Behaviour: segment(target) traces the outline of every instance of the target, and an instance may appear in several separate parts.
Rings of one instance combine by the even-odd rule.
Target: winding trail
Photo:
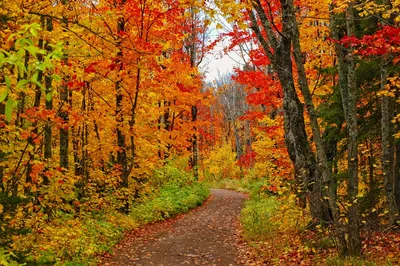
[[[141,265],[145,266],[150,265],[169,265],[173,266],[178,265],[216,265],[220,266],[229,265],[242,265],[239,260],[238,250],[237,245],[238,241],[237,230],[239,214],[246,196],[237,192],[221,189],[212,189],[210,198],[205,205],[189,213],[172,220],[151,225],[136,231],[121,242],[116,248],[112,257],[103,260],[101,265]]]

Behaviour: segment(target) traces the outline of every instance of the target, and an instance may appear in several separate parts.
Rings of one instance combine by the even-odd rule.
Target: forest
[[[171,218],[201,205],[209,196],[209,188],[224,188],[244,192],[248,197],[240,215],[241,238],[249,245],[247,265],[400,265],[400,57],[400,0],[29,0],[0,1],[0,265],[99,265],[99,257],[111,250],[129,232],[151,223]],[[227,44],[221,53],[237,53],[239,62],[232,73],[221,74],[212,82],[206,82],[206,66],[212,52],[223,41]],[[219,36],[213,39],[209,35],[217,30]]]

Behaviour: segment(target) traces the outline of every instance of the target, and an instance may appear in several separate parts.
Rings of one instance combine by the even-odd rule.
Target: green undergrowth
[[[207,187],[201,183],[193,183],[190,185],[182,187],[181,185],[173,183],[166,186],[162,189],[156,197],[153,197],[143,203],[139,203],[133,206],[130,216],[141,224],[145,224],[162,220],[177,215],[177,214],[186,212],[195,207],[201,205],[204,200],[208,197],[209,191]]]
[[[262,240],[266,239],[271,238],[276,234],[277,229],[275,224],[270,221],[270,218],[274,213],[279,205],[279,203],[274,196],[267,197],[262,195],[253,195],[246,201],[241,213],[241,222],[243,230],[244,237],[248,240]]]
[[[101,253],[108,252],[124,237],[125,233],[146,224],[166,219],[185,212],[202,204],[209,194],[209,188],[202,183],[176,178],[181,173],[172,168],[157,174],[163,176],[167,181],[159,182],[159,188],[155,188],[141,196],[135,203],[131,204],[129,213],[125,214],[112,208],[107,207],[79,215],[72,215],[59,212],[50,222],[44,217],[37,219],[43,219],[39,228],[32,229],[30,233],[16,236],[13,240],[13,247],[12,251],[0,248],[0,265],[98,265],[98,258]],[[175,172],[171,177],[169,171]]]

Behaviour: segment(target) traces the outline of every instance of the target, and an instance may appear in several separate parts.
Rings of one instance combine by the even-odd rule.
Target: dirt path
[[[227,190],[219,189],[211,189],[211,199],[203,206],[179,218],[169,221],[147,226],[140,230],[136,231],[119,245],[115,248],[114,256],[103,261],[101,265],[141,265],[145,266],[150,265],[169,265],[173,266],[178,265],[216,265],[220,266],[229,265],[241,265],[238,261],[238,253],[236,245],[238,240],[236,234],[238,216],[242,207],[245,196],[239,193]]]

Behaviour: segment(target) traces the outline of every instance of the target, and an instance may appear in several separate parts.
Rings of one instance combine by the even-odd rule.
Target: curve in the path
[[[216,265],[220,266],[231,265],[240,265],[238,258],[238,254],[236,245],[237,241],[236,231],[237,227],[237,220],[245,198],[243,194],[232,191],[220,189],[211,189],[211,200],[204,206],[192,212],[173,222],[166,225],[160,224],[149,230],[144,229],[143,233],[137,233],[123,241],[115,251],[113,257],[102,262],[102,265],[141,265],[145,266],[150,265],[169,265],[173,266],[178,265]]]

